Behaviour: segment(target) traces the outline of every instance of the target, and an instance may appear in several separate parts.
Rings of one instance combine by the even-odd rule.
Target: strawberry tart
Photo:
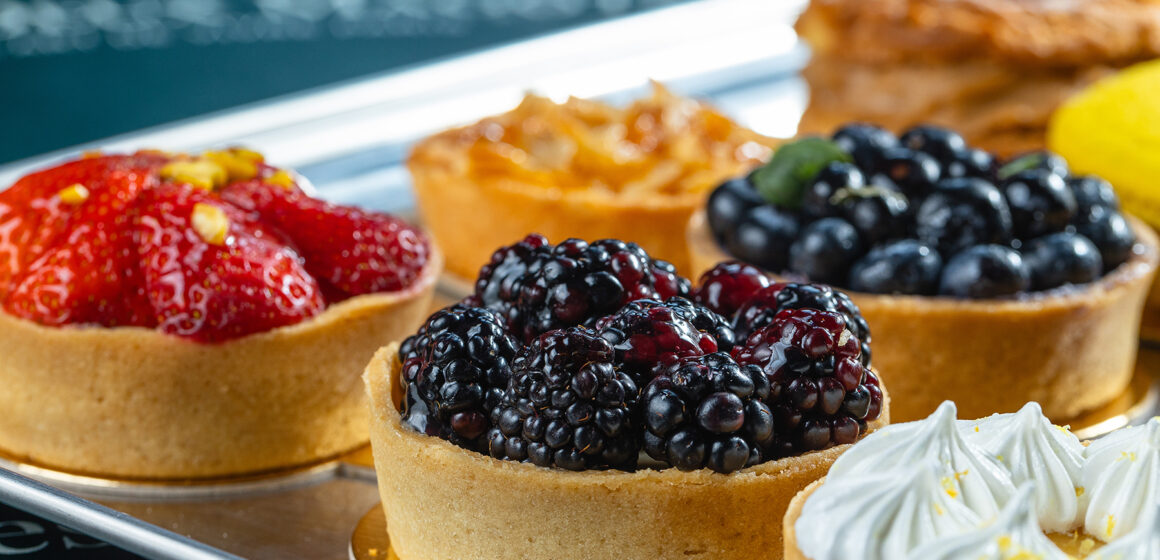
[[[71,472],[119,478],[182,479],[230,476],[310,463],[356,448],[366,442],[367,417],[358,374],[382,340],[399,338],[423,322],[441,266],[441,257],[420,231],[394,217],[325,203],[302,192],[296,174],[267,165],[259,153],[234,148],[195,156],[148,151],[127,155],[94,154],[25,176],[0,194],[0,357],[0,452],[18,460]]]

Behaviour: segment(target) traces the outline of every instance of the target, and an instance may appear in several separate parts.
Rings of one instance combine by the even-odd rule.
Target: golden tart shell
[[[1112,401],[1126,390],[1132,378],[1139,339],[1141,312],[1160,258],[1156,233],[1134,218],[1128,218],[1143,250],[1115,270],[1089,285],[1034,294],[1016,299],[975,301],[937,297],[877,295],[847,291],[871,327],[874,364],[896,398],[892,405],[892,420],[901,422],[925,419],[943,400],[954,400],[962,417],[977,418],[1000,412],[1015,412],[1029,401],[1039,401],[1046,416],[1060,423]],[[707,270],[720,261],[732,259],[713,240],[702,210],[689,223],[691,257],[696,272]]]
[[[653,94],[624,111],[593,101],[572,99],[562,105],[530,94],[517,109],[464,127],[444,131],[417,143],[408,160],[421,220],[447,254],[448,272],[460,278],[473,280],[496,248],[515,243],[530,233],[541,233],[554,244],[571,237],[589,240],[612,238],[636,242],[655,258],[670,261],[680,272],[688,272],[688,251],[683,232],[689,218],[719,182],[761,164],[777,141],[744,129],[708,107],[673,95],[656,83]],[[625,129],[625,124],[615,119],[639,110],[660,134],[655,153],[631,143],[633,149],[645,152],[637,159],[622,163],[604,136],[608,131]],[[513,131],[530,145],[508,144],[505,131]],[[686,125],[667,124],[680,118],[689,119]],[[574,156],[559,156],[571,152],[560,145],[571,146]],[[640,132],[629,122],[629,135]]]
[[[402,398],[397,343],[377,352],[363,374],[371,404],[371,442],[392,549],[404,560],[604,559],[613,558],[683,559],[699,557],[727,560],[775,558],[782,548],[780,522],[794,494],[822,476],[847,445],[762,464],[726,476],[709,471],[643,470],[637,472],[605,471],[570,472],[497,459],[459,448],[443,440],[420,434],[404,426],[399,409]],[[881,417],[871,425],[871,431],[889,423],[889,399],[885,394]]]
[[[442,255],[432,246],[431,258],[418,279],[404,291],[358,296],[331,306],[322,313],[304,322],[218,344],[200,344],[145,328],[48,327],[0,313],[0,357],[0,453],[20,461],[74,473],[122,479],[193,479],[226,477],[309,464],[353,449],[367,442],[367,410],[359,373],[384,339],[401,339],[416,329],[426,317],[442,265]]]

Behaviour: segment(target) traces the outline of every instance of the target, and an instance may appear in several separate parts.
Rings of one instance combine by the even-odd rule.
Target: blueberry
[[[746,178],[733,178],[719,185],[708,198],[707,207],[707,215],[709,226],[719,243],[728,246],[743,216],[751,209],[765,202],[751,185]]]
[[[920,125],[909,129],[900,135],[899,140],[902,146],[915,151],[923,152],[932,156],[941,163],[945,164],[955,159],[957,154],[967,149],[967,144],[961,135],[945,128],[929,125]]]
[[[1110,271],[1127,261],[1130,257],[1137,238],[1134,232],[1125,218],[1119,211],[1100,207],[1096,207],[1087,216],[1082,216],[1076,225],[1077,232],[1086,237],[1099,249],[1105,271]]]
[[[838,204],[841,211],[841,216],[857,229],[862,239],[870,247],[882,241],[905,236],[908,224],[909,205],[905,196],[883,188],[867,188],[856,191],[839,191],[838,196]]]
[[[851,267],[848,287],[854,291],[882,294],[933,295],[937,292],[942,265],[942,259],[938,252],[931,247],[913,239],[904,239],[873,249]]]
[[[963,250],[948,261],[942,272],[939,289],[939,294],[962,298],[981,299],[1008,296],[1028,290],[1030,286],[1030,277],[1022,258],[1018,252],[1008,247],[1000,245],[977,245]]]
[[[1012,215],[1015,236],[1025,240],[1056,232],[1062,231],[1076,214],[1077,203],[1074,195],[1060,176],[1042,169],[1033,169],[1015,174],[1006,179],[1003,184],[1004,194]]]
[[[1056,233],[1030,241],[1023,253],[1031,275],[1033,290],[1046,290],[1066,284],[1082,284],[1094,281],[1100,277],[1103,271],[1102,258],[1096,246],[1088,239],[1080,234],[1068,233]]]
[[[1042,170],[1064,178],[1070,173],[1065,159],[1058,155],[1047,151],[1041,150],[1020,155],[1010,160],[999,168],[997,172],[998,179],[1003,180],[1025,171]]]
[[[930,155],[905,148],[898,147],[884,150],[878,168],[882,175],[887,177],[903,191],[909,198],[921,198],[930,194],[940,177],[941,171],[938,161]]]
[[[940,181],[935,190],[919,207],[916,216],[916,233],[919,240],[938,249],[943,256],[952,255],[972,245],[1010,242],[1012,235],[1011,213],[1003,196],[995,186],[985,180],[974,178],[954,178]]]
[[[944,162],[943,177],[974,177],[986,179],[990,179],[995,171],[995,157],[987,151],[973,148],[969,148],[956,154],[953,158]]]
[[[1089,215],[1093,208],[1100,207],[1119,211],[1120,202],[1111,184],[1104,179],[1094,176],[1072,176],[1065,181],[1076,201],[1076,217]]]
[[[864,170],[876,168],[882,153],[885,149],[898,146],[898,140],[893,134],[879,127],[867,124],[851,124],[842,127],[833,134],[832,139],[842,150],[850,154],[854,159],[856,164]]]
[[[861,171],[855,166],[849,163],[841,162],[832,162],[821,170],[807,189],[803,197],[801,210],[807,216],[813,219],[828,217],[836,215],[837,211],[830,201],[835,192],[841,189],[857,189],[863,187],[865,183],[865,179]]]
[[[857,231],[852,225],[840,218],[824,218],[804,228],[798,238],[791,246],[789,252],[789,270],[804,275],[814,282],[830,284],[838,284],[845,281],[849,267],[863,252],[863,244]]]
[[[781,271],[786,269],[788,262],[788,253],[790,245],[798,235],[800,227],[797,216],[767,205],[753,208],[746,213],[737,225],[731,240],[726,247],[733,256],[771,271]]]

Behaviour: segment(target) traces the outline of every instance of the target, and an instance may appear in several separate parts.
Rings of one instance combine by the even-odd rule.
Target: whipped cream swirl
[[[1160,504],[1156,504],[1152,509],[1147,521],[1114,542],[1099,550],[1091,556],[1091,560],[1160,560]]]
[[[800,550],[812,560],[902,560],[913,548],[946,536],[958,534],[977,526],[981,518],[964,504],[957,488],[944,486],[946,468],[941,462],[929,459],[888,471],[835,479],[827,479],[806,502],[794,528]],[[841,527],[840,535],[835,535],[833,527]]]
[[[921,421],[887,426],[869,435],[841,455],[832,466],[826,482],[852,477],[858,478],[908,465],[912,465],[931,460],[945,467],[940,483],[945,487],[961,493],[966,505],[984,519],[995,517],[1014,493],[1015,488],[1005,467],[981,448],[969,443],[960,433],[956,419],[956,408],[953,402],[946,401],[929,417]]]
[[[1087,533],[1106,542],[1114,541],[1139,526],[1160,502],[1160,417],[1151,419],[1146,425],[1122,429],[1092,443],[1085,451],[1085,463],[1082,480],[1086,490],[1083,499],[1087,506],[1083,526]]]
[[[1041,527],[1050,532],[1065,533],[1076,526],[1081,516],[1080,496],[1084,493],[1081,483],[1084,461],[1084,447],[1076,436],[1066,429],[1052,424],[1043,414],[1039,404],[1032,402],[1013,414],[997,414],[976,421],[960,422],[961,430],[967,441],[983,449],[1005,467],[1013,482],[1018,485],[1028,482],[1035,482],[1036,513]]]
[[[1033,508],[1035,491],[1033,482],[1022,485],[994,522],[984,527],[973,530],[960,535],[928,543],[913,550],[907,558],[911,560],[1022,560],[1028,559],[1043,560],[1070,560],[1069,556],[1063,552],[1045,536],[1039,525]]]

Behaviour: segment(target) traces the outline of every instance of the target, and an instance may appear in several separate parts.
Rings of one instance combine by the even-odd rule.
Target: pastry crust
[[[124,479],[192,479],[232,476],[308,464],[348,451],[367,442],[367,412],[359,375],[366,362],[384,340],[403,339],[426,318],[443,259],[433,245],[430,261],[414,284],[400,292],[358,296],[330,307],[318,316],[298,324],[218,344],[200,344],[145,328],[47,327],[0,313],[0,420],[0,451],[19,460],[74,473]]]
[[[954,400],[963,417],[973,418],[1001,412],[1014,412],[1028,401],[1039,401],[1046,416],[1059,424],[1113,400],[1127,389],[1133,374],[1139,338],[1141,312],[1160,258],[1156,234],[1138,220],[1128,217],[1143,250],[1098,281],[1080,288],[1064,288],[1011,300],[972,301],[938,297],[877,295],[846,291],[861,310],[871,328],[874,363],[897,398],[891,414],[898,423],[926,418],[943,400]],[[730,258],[712,239],[702,210],[689,222],[691,260],[700,272]]]
[[[798,131],[826,135],[843,124],[857,121],[872,122],[897,131],[925,122],[958,130],[970,144],[1005,156],[1043,147],[1047,121],[1051,113],[1070,95],[1121,67],[1160,56],[1160,3],[1147,0],[812,0],[795,25],[800,35],[811,47],[815,56],[802,72],[811,87],[810,101]]]
[[[771,558],[783,548],[779,524],[793,495],[826,472],[845,446],[766,463],[727,475],[707,471],[643,470],[632,473],[616,471],[569,472],[491,458],[415,432],[403,426],[399,409],[401,397],[397,343],[377,352],[363,374],[371,404],[371,438],[392,548],[403,560],[456,560],[645,558],[661,560],[699,558],[729,560]],[[872,431],[889,422],[889,399],[885,394],[881,418],[871,424]]]
[[[897,132],[918,124],[933,124],[951,128],[962,134],[969,144],[1005,156],[1042,148],[1047,124],[1054,110],[1069,97],[1115,70],[1103,64],[1077,68],[1028,68],[1007,66],[988,60],[945,61],[941,63],[907,62],[879,66],[866,64],[838,55],[816,54],[801,73],[811,85],[810,101],[799,125],[799,133],[828,135],[849,122],[871,122]]]
[[[574,99],[562,105],[530,95],[519,108],[465,127],[446,131],[417,143],[408,161],[422,221],[446,252],[449,273],[472,280],[497,247],[508,245],[535,231],[556,243],[573,236],[587,240],[614,238],[635,241],[654,257],[672,262],[680,272],[689,270],[683,231],[689,217],[718,182],[744,172],[765,160],[776,141],[740,127],[706,106],[674,96],[658,86],[653,96],[624,111],[594,102]],[[646,115],[629,122],[625,138],[613,142],[604,137],[610,132],[626,128],[621,121],[636,112]],[[635,134],[655,134],[658,146],[647,147],[648,142],[628,140]],[[636,154],[622,163],[616,151],[623,148]],[[640,132],[645,124],[660,132]]]
[[[1123,65],[1160,56],[1160,4],[1152,0],[812,0],[797,22],[796,29],[816,53],[840,52],[851,59],[879,63],[920,60],[942,62],[968,58],[993,60],[1008,64],[1031,66],[1081,66],[1103,63]]]

